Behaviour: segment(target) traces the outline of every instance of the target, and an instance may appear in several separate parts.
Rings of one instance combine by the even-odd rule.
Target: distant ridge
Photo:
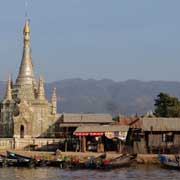
[[[129,80],[121,82],[117,82],[109,79],[97,80],[91,79],[85,80],[79,78],[75,79],[67,79],[46,84],[46,94],[48,98],[50,98],[53,87],[57,87],[58,101],[58,112],[89,113],[110,113],[114,115],[119,113],[129,115],[139,113],[137,114],[142,114],[146,112],[154,109],[154,98],[156,98],[157,94],[162,91],[178,97],[180,98],[180,82],[156,81],[151,81],[147,82],[136,80]],[[0,99],[4,96],[5,87],[5,83],[0,80]]]

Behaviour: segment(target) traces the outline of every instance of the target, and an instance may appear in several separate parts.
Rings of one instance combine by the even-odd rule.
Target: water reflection
[[[158,180],[179,179],[180,172],[178,171],[174,171],[166,170],[162,169],[157,166],[141,166],[143,165],[135,167],[118,169],[110,171],[99,171],[89,170],[91,171],[85,170],[73,170],[75,171],[67,170],[62,170],[58,168],[38,168],[34,169],[22,168],[1,168],[0,171],[0,180],[35,180],[33,179],[40,180],[93,180],[130,180],[128,179],[135,180],[153,180],[157,179]]]

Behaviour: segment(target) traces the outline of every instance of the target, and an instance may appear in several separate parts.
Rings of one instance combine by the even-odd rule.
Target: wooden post
[[[79,144],[80,142],[79,147],[79,152],[82,152],[82,138],[83,137],[79,136]]]
[[[97,151],[101,153],[105,152],[104,151],[104,145],[101,138],[102,138],[101,136],[98,140],[98,144]]]
[[[119,140],[119,152],[122,153],[123,149],[123,144],[121,140]]]
[[[97,150],[98,154],[100,151],[100,142],[98,138]]]
[[[101,141],[100,146],[100,152],[103,153],[104,151],[104,145]]]
[[[68,127],[66,127],[66,129],[65,136],[68,137]]]
[[[86,152],[86,136],[83,136],[82,139],[82,152]]]
[[[153,137],[154,139],[153,134],[153,126],[150,127],[151,133],[151,141],[150,150],[150,154],[152,154],[152,149]]]
[[[75,152],[80,152],[80,145],[78,139],[76,142],[76,147]]]
[[[117,152],[120,153],[122,152],[122,145],[120,140],[118,138],[117,141]]]
[[[15,151],[16,147],[16,140],[17,139],[13,138],[13,148]]]
[[[67,152],[67,138],[65,141],[65,152]]]

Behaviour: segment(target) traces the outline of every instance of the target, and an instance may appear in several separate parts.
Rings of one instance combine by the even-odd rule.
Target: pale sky
[[[28,0],[28,12],[31,22],[31,41],[33,62],[35,66],[35,71],[37,75],[40,73],[44,74],[46,81],[53,81],[70,78],[81,78],[86,79],[90,78],[101,79],[105,78],[120,81],[131,79],[146,80],[144,81],[156,80],[180,81],[180,0],[169,0]],[[15,79],[22,55],[22,31],[25,19],[25,0],[0,0],[0,80],[6,80],[9,73],[13,73]]]

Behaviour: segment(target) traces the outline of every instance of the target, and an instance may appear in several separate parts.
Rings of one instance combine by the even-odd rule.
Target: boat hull
[[[180,170],[180,162],[176,160],[173,160],[164,155],[159,154],[158,157],[159,160],[162,168],[173,170]]]

